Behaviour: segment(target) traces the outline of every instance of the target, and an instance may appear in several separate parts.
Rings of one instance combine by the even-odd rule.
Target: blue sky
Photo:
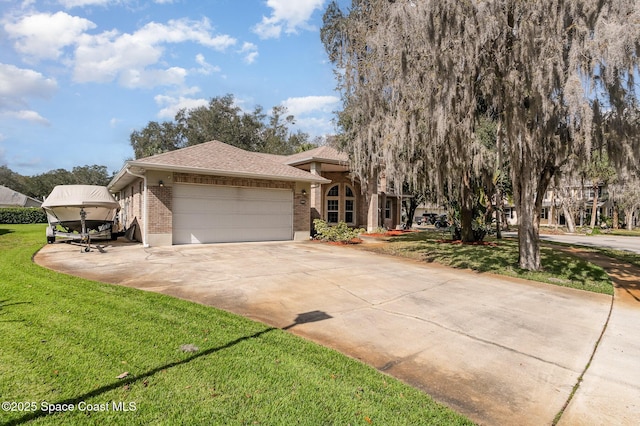
[[[333,133],[333,112],[340,107],[334,76],[319,37],[326,0],[76,0],[18,1],[0,0],[0,163],[23,175],[34,175],[54,169],[96,164],[108,166],[109,172],[118,170],[133,154],[129,141],[130,132],[141,129],[150,121],[172,120],[178,109],[203,105],[212,97],[234,94],[238,106],[250,112],[259,104],[268,112],[275,105],[285,105],[297,120],[297,128],[314,136]],[[343,7],[350,2],[345,0],[340,2]]]

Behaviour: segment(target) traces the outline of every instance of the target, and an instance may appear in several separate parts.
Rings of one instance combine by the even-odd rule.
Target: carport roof
[[[128,177],[127,169],[137,174],[149,170],[164,170],[178,172],[210,174],[225,176],[234,176],[261,179],[321,183],[329,183],[329,180],[281,162],[276,157],[254,152],[247,151],[218,141],[212,141],[144,158],[127,162],[123,168],[114,178],[109,185],[110,190],[116,191],[127,185]]]

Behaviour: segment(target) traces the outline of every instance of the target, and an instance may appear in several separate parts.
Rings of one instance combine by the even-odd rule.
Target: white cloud
[[[288,34],[297,33],[298,29],[310,29],[308,22],[315,10],[321,8],[326,0],[296,0],[295,2],[290,0],[267,0],[267,6],[272,9],[271,15],[268,17],[263,16],[262,21],[254,26],[253,30],[261,39],[278,38],[283,30]]]
[[[338,106],[340,99],[335,96],[309,96],[303,97],[289,98],[281,103],[287,107],[289,113],[297,117],[300,116],[311,113],[318,112],[330,113]]]
[[[57,84],[54,79],[46,78],[40,73],[32,70],[19,68],[13,65],[0,63],[0,115],[15,119],[29,121],[44,125],[50,125],[49,121],[42,117],[38,112],[24,108],[29,106],[29,99],[34,97],[47,99],[51,97],[57,89]]]
[[[195,42],[222,52],[227,48],[236,44],[237,40],[227,35],[211,36],[212,28],[208,19],[204,18],[200,21],[195,21],[187,19],[170,20],[166,25],[153,22],[146,25],[131,36],[140,42],[149,44],[170,43],[179,43],[189,41]]]
[[[58,3],[68,9],[76,7],[93,6],[104,6],[110,3],[118,3],[118,0],[59,0]]]
[[[21,99],[27,97],[34,97],[47,98],[51,97],[57,88],[57,84],[55,80],[44,76],[40,73],[29,69],[22,69],[10,64],[4,64],[0,63],[0,99]]]
[[[302,118],[300,119],[296,118],[296,126],[304,132],[308,134],[313,137],[318,136],[324,136],[333,134],[337,133],[333,122],[332,117],[327,115],[328,116],[310,117]]]
[[[198,53],[195,58],[196,63],[200,64],[200,68],[196,69],[195,72],[205,75],[209,75],[215,72],[219,72],[221,71],[220,67],[209,64],[206,60],[203,54]]]
[[[172,67],[166,70],[156,69],[149,70],[145,69],[140,70],[136,69],[127,70],[121,73],[119,81],[123,87],[132,88],[151,88],[159,86],[180,86],[184,83],[187,72],[184,68],[176,67]]]
[[[165,119],[173,119],[180,109],[186,109],[186,110],[208,105],[209,101],[205,99],[188,98],[183,96],[175,97],[164,95],[157,95],[154,99],[159,106],[163,107],[158,114],[158,118]]]
[[[96,24],[86,19],[70,15],[64,12],[58,12],[54,14],[38,13],[4,19],[4,28],[9,38],[15,40],[15,49],[29,58],[39,60],[58,59],[65,54],[65,49],[70,49],[66,58],[73,68],[73,80],[80,83],[94,82],[105,83],[116,81],[128,88],[183,84],[186,74],[185,70],[177,67],[159,66],[165,52],[166,45],[192,42],[217,51],[224,51],[238,42],[233,37],[223,34],[215,35],[208,19],[204,18],[198,21],[187,19],[176,19],[163,23],[150,22],[133,33],[121,33],[117,30],[105,31],[98,34],[91,34],[86,31],[96,28]],[[62,4],[69,7],[101,3],[96,0],[65,0]],[[206,72],[219,71],[215,67],[209,66]]]
[[[212,36],[209,22],[206,18],[200,21],[192,21],[187,19],[171,20],[166,24],[150,23],[132,34],[121,34],[113,31],[94,36],[85,35],[81,37],[76,52],[76,64],[73,78],[78,82],[110,82],[120,76],[120,82],[129,87],[152,87],[158,85],[179,84],[183,81],[185,74],[177,72],[178,68],[170,68],[166,70],[152,72],[146,69],[159,62],[164,52],[164,44],[171,43],[194,42],[221,51],[238,42],[233,38],[227,35]]]
[[[20,110],[16,111],[6,111],[0,112],[0,115],[20,120],[27,121],[46,126],[50,126],[50,122],[39,114],[38,112],[30,110]]]
[[[254,44],[249,42],[245,42],[242,47],[243,48],[237,52],[245,55],[244,60],[246,63],[250,64],[254,63],[258,56],[259,55],[257,46]]]
[[[88,30],[97,27],[94,23],[86,19],[69,15],[64,12],[58,12],[54,14],[38,13],[24,16],[15,22],[6,22],[4,28],[10,39],[16,39],[14,46],[17,51],[35,59],[58,59],[62,54],[63,48],[74,44],[80,35]]]
[[[282,102],[282,105],[286,107],[289,113],[295,117],[296,127],[313,136],[320,136],[335,133],[335,127],[333,123],[333,112],[339,106],[340,98],[333,96],[308,96],[304,97],[289,98]]]

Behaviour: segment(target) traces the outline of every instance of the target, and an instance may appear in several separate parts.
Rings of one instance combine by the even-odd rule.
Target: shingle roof
[[[150,168],[192,171],[201,171],[211,174],[234,175],[270,179],[313,182],[325,182],[325,179],[278,161],[278,156],[267,155],[248,151],[217,141],[212,141],[136,160],[130,161],[129,165],[144,168]]]
[[[291,165],[305,163],[313,161],[328,162],[339,164],[348,164],[349,161],[348,154],[341,152],[334,148],[326,145],[317,148],[292,155],[285,157],[284,163]]]

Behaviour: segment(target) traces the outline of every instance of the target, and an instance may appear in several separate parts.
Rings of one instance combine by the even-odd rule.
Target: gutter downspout
[[[131,175],[143,179],[144,183],[143,182],[144,187],[143,202],[143,219],[144,217],[143,226],[143,248],[149,248],[148,239],[148,217],[147,213],[148,209],[147,179],[146,175],[141,175],[134,173],[127,167],[126,172]]]

